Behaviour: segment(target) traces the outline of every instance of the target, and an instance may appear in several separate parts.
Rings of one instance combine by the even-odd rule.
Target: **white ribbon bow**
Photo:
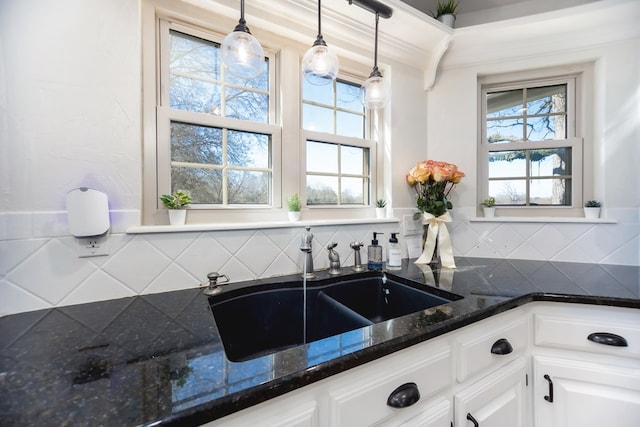
[[[452,244],[446,223],[452,221],[451,217],[448,211],[436,218],[433,214],[425,212],[423,216],[423,225],[428,225],[427,237],[425,243],[422,255],[414,262],[417,264],[426,264],[430,263],[434,252],[437,239],[442,266],[449,268],[456,268],[453,253]]]

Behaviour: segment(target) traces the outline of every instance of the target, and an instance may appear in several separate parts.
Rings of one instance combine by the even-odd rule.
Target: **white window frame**
[[[252,33],[258,37],[270,61],[270,124],[262,124],[200,113],[183,112],[163,106],[159,101],[168,97],[168,89],[160,80],[160,72],[169,70],[157,70],[157,61],[161,56],[160,37],[168,37],[168,29],[162,26],[168,25],[175,30],[219,43],[229,30],[238,22],[217,14],[213,9],[207,10],[191,5],[177,4],[171,0],[144,0],[142,4],[143,112],[143,225],[167,224],[167,215],[159,201],[159,195],[169,192],[170,180],[169,122],[174,119],[180,120],[185,113],[191,116],[187,123],[272,134],[272,203],[270,207],[223,206],[212,208],[205,206],[191,206],[188,217],[190,222],[215,224],[234,223],[261,223],[286,220],[285,199],[297,191],[303,200],[306,186],[305,132],[301,125],[301,58],[308,47],[294,40],[282,38],[270,30],[262,30],[252,23]],[[370,205],[364,207],[344,206],[314,207],[305,213],[305,219],[339,219],[362,218],[362,208],[374,209],[372,202],[378,193],[376,141],[335,138],[322,136],[321,141],[337,141],[351,146],[361,144],[370,149]],[[339,78],[354,82],[365,81],[369,67],[344,57],[345,66],[341,65]],[[368,111],[365,120],[365,131],[369,134],[372,120]]]
[[[489,184],[488,157],[491,151],[547,149],[547,148],[570,147],[572,154],[572,177],[571,182],[572,202],[571,206],[497,206],[501,216],[508,217],[566,217],[581,216],[583,203],[593,186],[592,175],[584,172],[592,156],[591,131],[585,127],[585,123],[592,123],[593,110],[588,101],[592,96],[587,89],[592,79],[592,64],[579,64],[558,69],[533,70],[524,72],[485,76],[479,79],[478,92],[480,112],[479,123],[478,180],[477,205],[487,197]],[[488,144],[486,140],[487,125],[486,96],[488,92],[512,90],[540,86],[549,86],[567,83],[567,139]]]

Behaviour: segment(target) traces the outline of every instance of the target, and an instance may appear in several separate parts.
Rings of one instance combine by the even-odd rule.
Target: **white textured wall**
[[[132,0],[21,0],[0,0],[0,315],[43,308],[197,286],[209,271],[218,270],[238,280],[297,272],[300,264],[298,228],[139,235],[125,234],[126,227],[138,224],[141,205],[140,34],[139,2]],[[638,265],[638,180],[629,178],[638,174],[638,41],[599,48],[591,53],[603,59],[601,89],[606,97],[605,116],[596,118],[607,138],[596,159],[608,216],[618,218],[619,224],[513,224],[469,222],[475,214],[475,69],[442,70],[434,91],[424,94],[420,71],[393,63],[393,110],[387,117],[391,126],[385,173],[392,181],[386,190],[398,215],[412,213],[411,190],[404,185],[404,174],[417,161],[429,157],[458,163],[469,175],[455,191],[452,231],[456,255],[539,259]],[[77,258],[75,240],[67,234],[64,193],[77,186],[91,186],[109,194],[112,224],[109,257]],[[316,267],[327,267],[322,245],[337,239],[344,265],[353,263],[347,242],[367,239],[372,230],[392,231],[397,225],[370,225],[317,227]]]

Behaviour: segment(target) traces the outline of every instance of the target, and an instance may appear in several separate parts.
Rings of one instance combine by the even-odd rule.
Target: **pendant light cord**
[[[376,70],[377,72],[378,66],[377,68],[378,50],[378,34],[379,16],[379,12],[376,11],[375,18],[375,32],[374,53],[374,70]]]
[[[321,25],[321,0],[318,0],[318,38],[322,38]]]

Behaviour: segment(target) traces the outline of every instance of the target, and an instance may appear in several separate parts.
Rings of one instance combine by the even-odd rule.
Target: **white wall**
[[[0,315],[43,308],[197,286],[209,271],[217,270],[237,281],[300,271],[299,229],[246,230],[139,235],[125,234],[126,227],[138,225],[141,206],[141,127],[140,4],[133,0],[0,0]],[[468,220],[475,215],[476,75],[485,65],[442,68],[433,92],[424,93],[421,70],[392,61],[393,106],[386,116],[388,141],[384,173],[391,181],[385,190],[399,216],[414,212],[411,189],[404,183],[406,171],[421,159],[432,158],[457,163],[468,175],[455,190],[452,235],[456,255],[559,260],[638,265],[638,181],[635,166],[638,162],[638,38],[632,41],[593,49],[601,74],[598,89],[606,101],[598,125],[605,137],[597,156],[597,175],[603,177],[601,195],[609,215],[618,219],[619,224],[527,224],[473,223]],[[75,240],[67,233],[64,194],[77,186],[91,186],[109,194],[112,224],[109,257],[77,258]],[[326,255],[321,246],[337,239],[344,266],[353,263],[348,241],[367,240],[372,230],[394,231],[398,225],[316,226],[316,267],[326,267]]]

